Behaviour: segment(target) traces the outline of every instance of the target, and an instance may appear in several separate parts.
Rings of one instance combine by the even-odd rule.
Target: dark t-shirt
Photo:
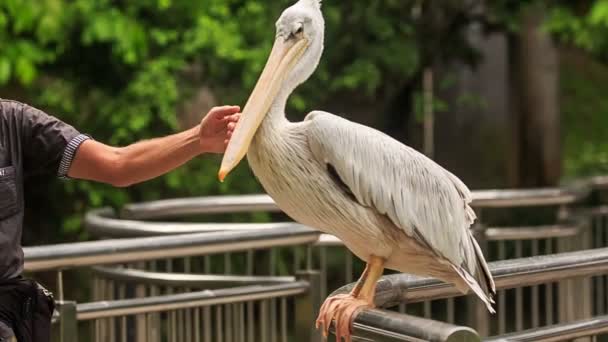
[[[18,102],[0,99],[0,282],[17,277],[23,271],[23,253],[21,245],[24,206],[23,183],[25,178],[30,175],[45,173],[54,173],[61,177],[66,177],[73,158],[76,151],[82,142],[88,139],[87,135],[82,135],[71,126],[37,109]]]

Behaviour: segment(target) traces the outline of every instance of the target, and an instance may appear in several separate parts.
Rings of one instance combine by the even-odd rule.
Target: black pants
[[[14,334],[18,342],[49,342],[51,337],[50,334],[51,320],[55,305],[52,294],[34,281],[21,277],[4,283],[0,283],[0,342],[9,341],[10,337]],[[12,331],[8,330],[8,326]]]

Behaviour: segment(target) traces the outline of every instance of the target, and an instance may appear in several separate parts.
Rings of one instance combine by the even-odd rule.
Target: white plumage
[[[359,288],[347,298],[328,299],[319,318],[321,324],[328,325],[333,317],[337,322],[355,315],[354,307],[374,304],[368,297],[373,296],[374,284],[383,267],[424,276],[432,276],[455,284],[462,293],[472,289],[493,313],[491,296],[495,291],[494,284],[481,251],[469,229],[476,217],[469,204],[471,200],[469,189],[455,176],[422,154],[378,131],[325,112],[316,111],[309,114],[303,122],[292,123],[285,118],[284,109],[288,97],[295,87],[306,80],[316,68],[322,54],[324,24],[318,0],[302,0],[283,12],[277,23],[277,38],[267,65],[246,106],[225,155],[220,172],[221,179],[247,154],[251,168],[265,189],[281,209],[297,221],[339,237],[354,254],[369,264],[361,279]],[[342,324],[340,335],[348,338],[349,334]]]

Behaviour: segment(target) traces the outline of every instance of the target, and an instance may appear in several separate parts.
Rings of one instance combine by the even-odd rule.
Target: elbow
[[[114,187],[121,188],[126,188],[136,183],[131,179],[129,169],[129,162],[120,151],[118,148],[114,153],[111,159],[108,163],[109,168],[108,169],[106,182]]]
[[[108,183],[114,187],[119,188],[125,188],[129,187],[135,183],[131,182],[130,182],[119,179],[114,179],[108,182]]]

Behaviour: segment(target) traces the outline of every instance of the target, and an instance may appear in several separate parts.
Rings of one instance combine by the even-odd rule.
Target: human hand
[[[240,106],[222,106],[212,108],[202,120],[200,126],[200,145],[203,153],[222,153],[224,152],[236,125],[240,117]]]

